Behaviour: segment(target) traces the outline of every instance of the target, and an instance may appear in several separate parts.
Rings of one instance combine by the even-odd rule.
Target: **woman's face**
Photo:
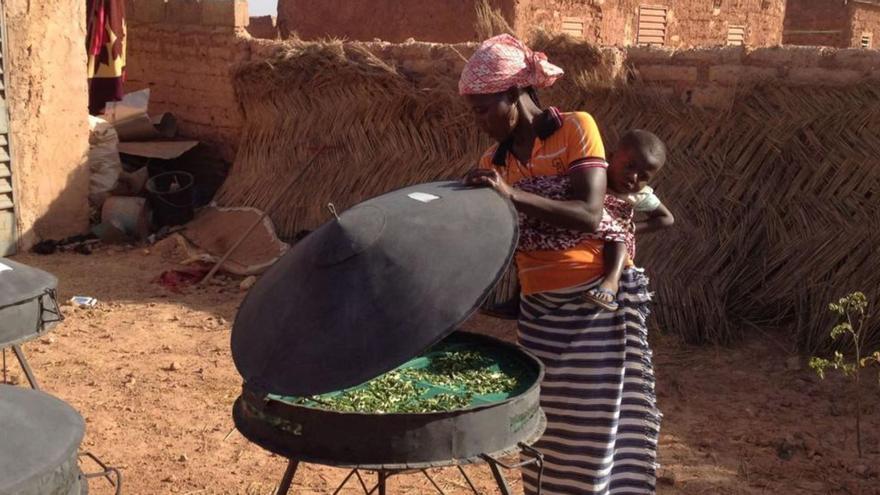
[[[510,92],[504,92],[495,94],[479,95],[466,95],[465,100],[472,110],[477,126],[498,142],[503,142],[509,137],[516,125],[518,118],[518,110],[515,104],[516,99],[511,97]]]

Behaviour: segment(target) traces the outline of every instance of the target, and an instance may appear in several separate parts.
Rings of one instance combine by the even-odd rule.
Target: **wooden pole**
[[[325,147],[323,145],[311,158],[300,171],[300,173],[296,174],[266,208],[260,216],[241,236],[213,267],[203,279],[199,281],[196,285],[202,285],[208,282],[216,273],[220,268],[258,225],[264,221],[264,219],[270,215],[285,196],[289,190],[301,177],[323,151]]]

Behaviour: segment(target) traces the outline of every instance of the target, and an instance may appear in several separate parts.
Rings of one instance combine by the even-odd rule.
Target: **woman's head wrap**
[[[531,51],[524,43],[510,35],[503,34],[484,41],[467,63],[461,75],[459,83],[459,91],[461,95],[491,94],[503,92],[513,87],[527,87],[542,88],[551,86],[565,73],[561,68],[549,63],[544,53]]]

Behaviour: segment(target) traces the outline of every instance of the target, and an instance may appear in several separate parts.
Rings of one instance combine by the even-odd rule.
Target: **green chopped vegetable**
[[[460,351],[441,347],[428,352],[428,365],[419,367],[407,364],[356,387],[333,393],[298,399],[295,403],[341,412],[381,413],[420,413],[448,411],[467,407],[472,404],[475,396],[510,393],[518,387],[523,378],[521,374],[510,375],[500,368],[492,357],[475,350]]]

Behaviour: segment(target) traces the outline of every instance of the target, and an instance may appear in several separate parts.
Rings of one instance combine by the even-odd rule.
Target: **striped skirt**
[[[534,446],[545,455],[541,493],[551,495],[655,494],[656,468],[656,452],[661,415],[656,406],[653,370],[647,336],[646,320],[650,298],[647,278],[640,269],[628,269],[622,276],[619,297],[622,306],[614,313],[592,307],[581,299],[581,294],[596,282],[556,292],[548,292],[522,297],[519,325],[519,343],[544,361],[546,373],[542,387],[541,404],[547,416],[548,426],[544,437]],[[537,494],[538,471],[532,466],[522,469],[526,495]]]

